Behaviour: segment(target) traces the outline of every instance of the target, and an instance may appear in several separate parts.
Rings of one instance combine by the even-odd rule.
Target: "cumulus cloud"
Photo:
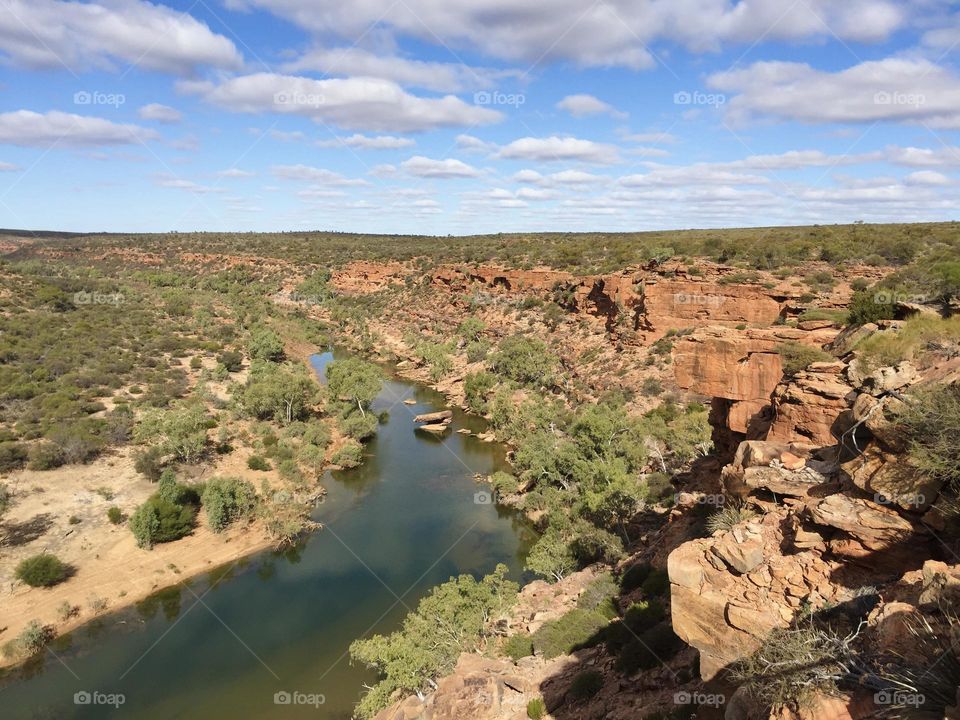
[[[0,162],[0,172],[14,172],[23,169],[19,166],[11,163],[5,162]]]
[[[646,173],[628,175],[619,179],[620,184],[627,187],[656,186],[679,186],[688,187],[702,185],[759,185],[769,183],[768,178],[758,175],[743,174],[720,169],[711,164],[705,163],[686,166],[658,166]]]
[[[617,118],[626,118],[626,113],[619,111],[609,104],[589,94],[576,94],[565,97],[555,105],[559,109],[567,112],[575,118],[579,118],[599,114],[607,114]]]
[[[892,0],[808,0],[790,5],[778,0],[752,0],[748,7],[735,0],[617,0],[586,6],[579,0],[562,0],[536,5],[488,0],[407,0],[401,4],[388,0],[367,0],[362,3],[317,6],[315,0],[227,0],[228,6],[238,8],[260,7],[286,18],[319,35],[334,33],[355,42],[363,37],[375,23],[381,33],[408,36],[441,46],[478,48],[490,56],[510,60],[542,61],[571,60],[583,66],[623,66],[636,69],[651,67],[655,61],[646,47],[658,42],[674,42],[695,51],[717,50],[725,43],[746,44],[763,40],[801,40],[838,37],[848,40],[867,41],[883,40],[910,21],[906,9]]]
[[[188,74],[203,66],[237,70],[242,64],[242,57],[233,43],[187,13],[163,5],[137,0],[105,0],[101,2],[82,2],[54,0],[4,0],[0,21],[0,50],[12,61],[19,65],[32,68],[53,68],[65,66],[74,72],[90,69],[115,69],[120,66],[134,65],[153,70],[178,74]]]
[[[338,173],[322,168],[318,168],[301,164],[295,165],[276,165],[271,168],[271,172],[275,177],[292,180],[308,181],[314,183],[326,185],[353,186],[370,185],[367,181],[362,179],[348,178]]]
[[[482,174],[480,170],[459,160],[451,158],[440,160],[432,159],[421,156],[415,156],[401,163],[400,168],[410,174],[421,177],[451,179],[456,178],[470,178],[477,177]]]
[[[363,149],[397,149],[410,147],[416,144],[413,139],[393,136],[368,136],[360,134],[355,134],[348,137],[340,137],[329,140],[319,141],[315,144],[321,147],[347,147]]]
[[[884,149],[884,156],[889,162],[899,165],[911,167],[953,167],[960,166],[960,146],[949,146],[943,145],[933,149],[927,148],[889,146]]]
[[[559,161],[576,161],[593,164],[612,164],[619,160],[617,148],[611,145],[570,137],[551,136],[546,138],[527,137],[516,140],[501,148],[497,156],[502,159],[518,159],[544,162]]]
[[[198,195],[222,193],[226,190],[216,187],[203,185],[187,180],[170,176],[163,176],[157,179],[157,184],[161,187],[182,190]]]
[[[319,72],[326,76],[350,77],[354,76],[371,77],[392,81],[406,87],[416,87],[438,92],[460,92],[466,89],[490,87],[497,77],[503,77],[506,73],[485,68],[476,68],[457,63],[446,63],[417,60],[391,55],[378,55],[357,47],[345,48],[316,48],[294,61],[283,66],[284,72],[295,73],[307,71]]]
[[[466,134],[459,134],[455,140],[457,148],[465,152],[490,152],[496,149],[496,144],[482,140],[474,136]]]
[[[157,103],[153,103],[141,107],[138,111],[138,116],[144,120],[155,121],[164,124],[174,124],[180,122],[183,116],[181,112],[171,107]]]
[[[269,73],[259,73],[229,79],[216,86],[195,86],[189,89],[200,92],[207,101],[230,111],[252,113],[270,112],[307,117],[319,122],[330,123],[349,129],[385,132],[416,132],[445,127],[468,126],[495,123],[503,117],[498,111],[471,105],[452,95],[436,98],[419,97],[408,93],[394,82],[372,78],[358,78],[315,80],[310,78]]]
[[[24,110],[0,114],[0,143],[32,147],[87,147],[92,146],[134,144],[159,137],[156,132],[131,124],[118,124],[102,118],[52,111],[45,114]]]
[[[837,73],[821,71],[803,63],[787,62],[759,62],[749,67],[715,74],[708,78],[708,84],[714,89],[736,94],[727,104],[729,115],[736,121],[744,121],[756,116],[813,123],[861,123],[884,121],[925,123],[933,127],[960,129],[960,78],[948,70],[926,60],[889,58],[884,60],[864,62]]]
[[[939,186],[953,184],[953,180],[944,174],[934,171],[927,170],[923,171],[917,171],[909,174],[904,178],[904,182],[908,185],[935,186]]]
[[[251,171],[247,171],[236,168],[230,168],[218,172],[217,175],[221,177],[237,179],[253,177],[257,174]]]

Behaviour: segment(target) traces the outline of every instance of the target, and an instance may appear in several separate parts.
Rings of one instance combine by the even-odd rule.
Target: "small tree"
[[[538,574],[558,582],[576,568],[577,564],[569,543],[563,535],[557,530],[550,528],[544,533],[531,550],[526,560],[526,568]]]
[[[260,327],[253,330],[248,345],[248,351],[251,359],[255,360],[278,361],[283,359],[284,353],[282,340],[276,333],[267,328]]]
[[[18,564],[15,571],[15,577],[31,587],[47,587],[55,585],[67,578],[69,567],[52,554],[42,553],[25,559]]]
[[[318,390],[313,380],[307,375],[307,371],[300,366],[258,362],[252,369],[246,386],[237,396],[237,403],[240,409],[247,414],[263,419],[271,418],[278,422],[288,424],[305,416],[309,407],[316,399]]]
[[[373,401],[381,391],[383,386],[383,376],[379,368],[375,365],[356,358],[341,359],[328,364],[326,371],[329,394],[334,400],[344,400],[356,405],[361,414],[365,414]]]
[[[207,515],[208,524],[214,532],[222,532],[229,525],[239,519],[249,516],[255,509],[257,496],[253,487],[250,483],[238,478],[222,478],[216,477],[207,482],[201,497],[203,506]]]
[[[190,533],[194,527],[196,508],[190,505],[179,505],[155,494],[137,508],[130,519],[129,524],[139,547],[150,550],[154,544],[173,541]]]

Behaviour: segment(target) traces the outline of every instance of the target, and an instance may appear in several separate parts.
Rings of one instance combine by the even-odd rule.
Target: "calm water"
[[[329,474],[323,480],[329,494],[313,515],[326,526],[296,549],[283,554],[263,553],[154,596],[131,611],[112,616],[55,641],[47,655],[7,676],[0,687],[0,718],[121,718],[150,719],[289,718],[348,719],[364,683],[376,680],[368,671],[350,665],[347,649],[353,638],[394,630],[429,588],[459,573],[487,574],[499,561],[509,565],[517,579],[532,534],[518,518],[489,504],[475,503],[475,493],[484,488],[472,479],[473,473],[490,473],[504,464],[503,448],[452,432],[442,440],[414,432],[413,415],[443,408],[443,396],[429,389],[391,378],[374,407],[389,410],[389,419],[366,449],[369,456],[359,469]],[[120,707],[75,704],[75,692],[122,693],[126,702]],[[326,702],[318,706],[276,705],[273,698],[277,692],[323,695]],[[483,420],[456,411],[453,428],[483,429]],[[320,375],[332,356],[328,353],[312,358]],[[403,405],[404,398],[416,399],[416,406]]]

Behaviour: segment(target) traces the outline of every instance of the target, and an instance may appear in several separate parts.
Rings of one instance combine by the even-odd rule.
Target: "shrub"
[[[33,656],[41,652],[44,648],[54,637],[53,629],[42,624],[37,620],[32,620],[16,638],[3,646],[4,654],[8,656]]]
[[[777,350],[781,358],[784,375],[791,376],[802,371],[815,362],[824,362],[834,360],[833,356],[822,349],[805,345],[795,341],[788,341],[777,346]]]
[[[497,382],[496,377],[492,374],[486,371],[481,371],[466,374],[464,378],[464,388],[466,404],[471,411],[482,414],[486,412],[487,408],[487,397]]]
[[[499,349],[490,359],[490,367],[496,373],[520,383],[531,385],[548,385],[552,383],[555,364],[555,359],[544,342],[538,339],[516,335],[504,339],[501,343]]]
[[[502,471],[496,471],[490,478],[490,483],[496,495],[501,496],[509,495],[517,493],[518,489],[518,484],[517,480],[514,476]]]
[[[557,619],[546,623],[530,636],[534,649],[548,659],[570,653],[579,648],[586,647],[591,640],[598,639],[597,633],[607,625],[607,620],[598,612],[576,608]]]
[[[587,700],[595,696],[602,688],[604,684],[603,674],[596,670],[586,670],[575,676],[568,691],[568,693],[574,701],[580,701]]]
[[[644,380],[641,390],[642,394],[648,397],[656,396],[662,394],[663,390],[661,382],[656,378],[651,377]]]
[[[545,716],[547,711],[545,703],[542,698],[534,698],[527,703],[527,717],[531,720],[542,720]]]
[[[466,348],[466,355],[468,362],[473,363],[483,361],[487,356],[490,349],[490,343],[485,340],[478,340],[467,343]]]
[[[31,587],[48,587],[58,584],[67,578],[69,567],[52,554],[42,553],[25,559],[18,564],[15,570],[15,577]]]
[[[29,455],[28,451],[22,444],[14,442],[7,441],[5,442],[0,442],[0,472],[9,472],[20,468],[25,462]]]
[[[596,611],[608,620],[614,619],[618,613],[615,599],[618,594],[618,587],[611,573],[606,572],[594,579],[583,591],[577,601],[577,608]]]
[[[531,636],[527,633],[519,633],[506,639],[502,647],[503,653],[515,661],[534,654],[533,642]]]
[[[276,333],[269,329],[261,327],[253,329],[248,345],[248,352],[252,360],[257,360],[278,361],[283,359],[284,352],[282,340]]]
[[[107,515],[110,522],[115,525],[119,525],[124,521],[125,517],[122,511],[119,507],[115,506],[111,506],[107,511]]]
[[[960,491],[960,469],[957,462],[957,439],[960,435],[960,386],[955,385],[936,385],[912,393],[895,421],[908,440],[908,451],[911,463],[925,475],[947,485],[955,493]]]
[[[882,293],[875,288],[871,290],[862,290],[855,292],[851,299],[847,319],[850,325],[860,325],[877,322],[881,320],[893,319],[895,315],[895,309],[892,301],[893,293]],[[891,296],[889,301],[884,297],[887,295]]]
[[[646,631],[661,621],[665,615],[665,610],[662,604],[656,598],[631,604],[623,616],[622,622],[632,635],[638,635]]]
[[[251,455],[247,461],[247,467],[252,470],[259,471],[269,471],[272,467],[266,459],[258,455]]]
[[[353,468],[358,466],[362,463],[363,453],[363,447],[357,442],[352,440],[345,443],[341,448],[336,451],[331,459],[332,463],[344,468]]]
[[[234,351],[223,351],[217,358],[218,364],[222,365],[229,373],[235,373],[242,369],[243,356],[240,352]]]
[[[237,520],[251,515],[256,505],[256,492],[250,483],[238,478],[221,478],[217,477],[210,480],[206,485],[201,496],[202,504],[206,511],[208,523],[214,532],[221,532],[229,525]]]
[[[136,509],[128,522],[139,547],[150,550],[154,544],[173,541],[185,536],[191,532],[195,522],[196,508],[190,505],[179,505],[155,494]]]
[[[32,470],[44,471],[54,469],[64,464],[65,460],[63,454],[60,449],[50,441],[43,441],[30,448],[28,467]]]
[[[730,530],[738,524],[756,516],[756,512],[748,506],[730,503],[725,505],[709,516],[707,520],[706,527],[710,533],[721,531],[725,532]]]
[[[163,466],[161,461],[163,456],[163,450],[159,447],[152,447],[145,450],[136,452],[134,456],[134,466],[135,470],[143,475],[150,481],[155,482],[159,480],[163,470]]]
[[[379,424],[377,416],[371,413],[363,414],[359,412],[352,412],[340,421],[340,428],[342,433],[346,436],[359,441],[363,441],[375,435]]]

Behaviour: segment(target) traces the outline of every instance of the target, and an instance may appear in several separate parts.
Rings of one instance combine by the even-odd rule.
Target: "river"
[[[459,573],[486,574],[502,561],[518,580],[533,533],[519,517],[488,502],[472,475],[490,473],[505,466],[504,447],[452,432],[440,439],[414,431],[413,415],[445,408],[444,396],[430,389],[391,376],[373,407],[390,415],[366,449],[365,463],[357,469],[327,473],[322,482],[329,492],[312,516],[325,527],[286,553],[264,552],[157,594],[130,610],[107,616],[54,641],[47,653],[5,675],[0,686],[0,718],[99,718],[231,720],[237,718],[347,720],[363,688],[376,678],[364,668],[351,665],[347,649],[354,638],[392,631],[430,588]],[[456,410],[452,428],[484,429],[484,420]],[[312,357],[312,366],[321,377],[332,353]],[[289,697],[306,704],[282,704]]]

